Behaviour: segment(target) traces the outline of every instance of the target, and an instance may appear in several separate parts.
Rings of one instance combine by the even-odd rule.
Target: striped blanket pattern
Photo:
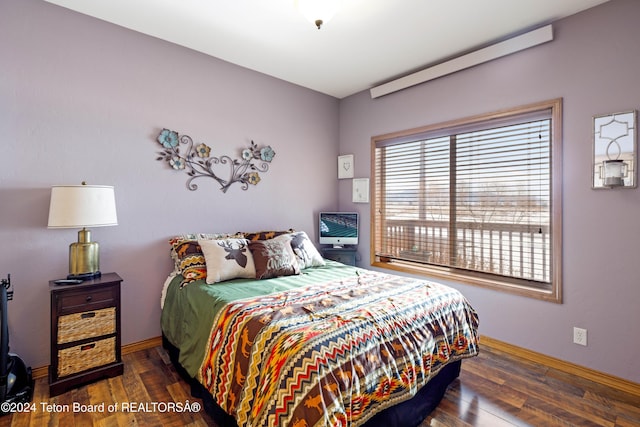
[[[360,269],[356,276],[302,288],[234,302],[226,305],[218,314],[213,325],[205,358],[199,372],[200,380],[224,411],[232,415],[240,426],[289,426],[300,427],[323,426],[358,426],[383,409],[410,398],[448,363],[476,355],[478,351],[478,315],[458,291],[446,286],[426,281]]]

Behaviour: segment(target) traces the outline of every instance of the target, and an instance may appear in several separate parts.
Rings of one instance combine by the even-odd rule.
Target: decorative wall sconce
[[[275,155],[275,151],[269,146],[258,147],[252,140],[249,147],[241,151],[241,159],[233,159],[227,155],[218,156],[211,156],[211,147],[203,143],[195,145],[191,137],[187,135],[180,135],[175,131],[164,128],[157,138],[157,142],[163,146],[164,150],[158,153],[157,160],[166,162],[173,170],[184,170],[190,178],[187,179],[187,188],[192,191],[197,190],[198,186],[192,182],[197,178],[209,178],[218,182],[225,193],[232,184],[240,182],[242,190],[247,190],[249,185],[256,185],[261,181],[260,173],[268,172],[269,166]],[[218,165],[228,165],[228,178],[223,178],[218,171],[213,169]],[[180,150],[180,144],[184,145],[186,153]]]
[[[593,174],[592,185],[593,189],[614,188],[633,188],[637,187],[636,137],[637,115],[635,110],[625,112],[603,115],[594,117],[593,156]]]

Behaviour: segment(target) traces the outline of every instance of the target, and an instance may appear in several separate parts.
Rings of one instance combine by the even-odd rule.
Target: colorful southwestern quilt
[[[359,274],[325,283],[241,300],[225,305],[215,317],[204,360],[199,372],[199,379],[222,409],[234,417],[240,426],[264,427],[360,426],[379,411],[410,398],[448,363],[476,355],[478,351],[477,313],[456,289],[426,281],[358,269]]]

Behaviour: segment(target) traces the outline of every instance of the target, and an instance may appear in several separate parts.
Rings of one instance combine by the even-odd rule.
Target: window
[[[372,138],[373,159],[372,244],[372,265],[414,273],[423,273],[449,279],[495,288],[561,303],[561,99],[510,110]]]

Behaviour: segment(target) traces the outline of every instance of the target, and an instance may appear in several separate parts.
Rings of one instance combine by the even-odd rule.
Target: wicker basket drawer
[[[110,334],[116,331],[116,307],[108,307],[108,308],[97,310],[60,316],[58,320],[58,334],[57,343],[60,344],[76,341],[83,339]]]
[[[64,349],[58,351],[58,376],[61,377],[84,371],[93,368],[109,364],[116,361],[115,344],[115,337],[104,339]]]

